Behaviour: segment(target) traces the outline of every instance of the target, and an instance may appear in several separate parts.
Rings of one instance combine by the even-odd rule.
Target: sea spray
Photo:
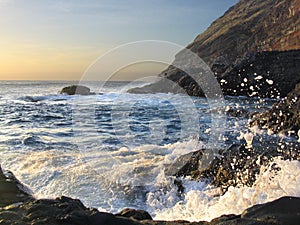
[[[237,187],[230,187],[224,195],[221,195],[221,191],[217,188],[212,187],[207,184],[186,179],[183,184],[187,187],[182,200],[177,203],[171,208],[164,208],[162,207],[154,212],[155,216],[154,219],[159,220],[178,220],[201,221],[205,220],[209,221],[219,216],[226,214],[240,214],[247,208],[254,205],[271,201],[283,196],[296,196],[300,197],[300,192],[299,188],[300,182],[300,161],[287,161],[277,158],[274,161],[267,165],[262,167],[255,183],[252,187],[245,186]],[[169,195],[174,195],[174,193],[170,192]],[[151,202],[152,206],[153,208],[153,202]]]

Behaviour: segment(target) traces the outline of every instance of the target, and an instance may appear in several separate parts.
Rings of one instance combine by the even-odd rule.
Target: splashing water
[[[222,214],[240,213],[246,208],[252,205],[267,202],[285,195],[300,196],[299,189],[300,182],[299,173],[299,161],[284,161],[276,158],[273,162],[279,169],[274,172],[272,164],[260,169],[260,173],[253,187],[231,187],[223,196],[219,189],[204,182],[195,182],[188,177],[182,180],[186,191],[180,195],[172,177],[165,174],[165,168],[180,156],[204,148],[227,148],[231,145],[246,141],[249,146],[261,139],[271,143],[273,136],[266,136],[256,129],[248,133],[247,118],[231,116],[229,120],[222,120],[222,127],[211,128],[212,119],[211,114],[219,110],[218,107],[210,108],[205,99],[191,98],[199,116],[199,132],[193,132],[194,123],[185,135],[181,133],[180,117],[173,106],[166,101],[158,101],[159,98],[173,99],[176,104],[185,106],[180,95],[167,94],[141,95],[117,94],[120,83],[110,83],[101,96],[60,96],[55,93],[67,83],[44,83],[38,82],[12,83],[7,82],[0,85],[0,109],[2,117],[0,119],[0,154],[2,167],[12,171],[20,181],[29,187],[37,198],[51,198],[62,195],[81,199],[86,206],[98,208],[103,211],[117,212],[126,207],[130,207],[147,210],[156,219],[176,220],[181,219],[193,221],[210,220]],[[85,124],[83,133],[75,133],[72,121],[72,101],[77,98],[86,102],[96,102],[95,113],[95,125]],[[228,98],[226,103],[228,112],[242,110],[249,113],[269,107],[273,101],[258,99]],[[220,129],[225,134],[217,138],[219,143],[209,143],[209,136]],[[127,105],[140,98],[143,100],[127,111],[120,111]],[[279,147],[283,152],[287,145],[283,140]],[[111,112],[114,106],[116,121],[112,121]],[[128,127],[114,126],[114,122],[123,124],[128,123]],[[129,127],[131,131],[130,136],[122,131]],[[130,121],[128,121],[118,115],[129,115]],[[89,85],[94,92],[98,86]],[[191,111],[186,106],[186,114]],[[133,137],[132,142],[125,141]],[[25,93],[29,96],[25,97],[21,93]],[[160,113],[155,112],[159,107]],[[298,136],[300,140],[300,130]],[[115,133],[119,135],[117,139]]]

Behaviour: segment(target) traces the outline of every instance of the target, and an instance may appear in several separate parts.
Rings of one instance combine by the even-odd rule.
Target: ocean
[[[165,168],[171,164],[180,156],[201,149],[216,149],[227,148],[233,144],[245,143],[243,135],[251,131],[254,135],[253,142],[263,142],[274,145],[285,150],[283,143],[297,142],[297,138],[273,135],[255,128],[251,130],[247,127],[249,114],[269,108],[275,100],[267,99],[236,97],[227,97],[221,102],[212,105],[204,98],[186,96],[182,94],[163,93],[151,94],[132,94],[125,92],[131,88],[144,83],[116,82],[85,82],[84,84],[98,94],[89,96],[70,96],[57,94],[62,88],[77,82],[63,81],[0,81],[0,162],[3,169],[12,171],[36,198],[54,198],[62,195],[80,199],[86,206],[96,208],[102,211],[116,213],[126,207],[147,210],[155,219],[172,220],[182,219],[192,221],[209,220],[224,214],[240,213],[249,206],[266,202],[285,196],[300,196],[300,162],[283,160],[279,158],[274,159],[279,169],[276,173],[267,166],[262,168],[253,186],[230,187],[223,196],[219,189],[210,185],[207,181],[195,181],[188,177],[181,179],[186,190],[179,196],[173,175],[167,174]]]

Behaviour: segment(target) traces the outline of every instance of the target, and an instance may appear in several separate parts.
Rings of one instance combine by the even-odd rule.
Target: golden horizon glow
[[[0,80],[79,80],[87,68],[100,56],[111,49],[123,44],[140,40],[165,40],[185,46],[190,43],[197,34],[202,31],[215,19],[224,13],[227,8],[237,2],[237,0],[230,0],[226,1],[212,0],[208,3],[203,0],[190,0],[188,4],[184,2],[168,0],[162,2],[158,0],[148,1],[127,0],[123,1],[111,0],[93,0],[84,2],[76,1],[63,2],[56,0],[35,1],[31,0],[26,1],[0,0],[0,12],[1,16],[0,25]],[[132,75],[127,73],[117,79],[126,80],[134,79],[137,75],[143,73],[148,74],[153,72],[151,68],[147,71],[131,71]]]

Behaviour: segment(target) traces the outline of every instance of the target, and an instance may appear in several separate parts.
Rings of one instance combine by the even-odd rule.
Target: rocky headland
[[[221,17],[211,24],[209,28],[195,39],[187,48],[198,55],[211,69],[221,86],[224,95],[243,96],[271,97],[269,98],[284,97],[300,82],[299,70],[300,72],[300,2],[292,0],[240,0],[236,5],[232,7]],[[159,76],[168,80],[180,86],[188,95],[197,96],[205,96],[198,83],[187,74],[181,70],[173,66],[169,66],[166,70],[161,72]],[[177,92],[176,85],[170,85],[166,86],[163,79],[162,81],[140,88],[135,88],[128,91],[132,93]],[[184,52],[179,52],[176,56],[175,61],[179,59]]]
[[[254,116],[250,126],[257,125],[268,130],[273,133],[279,133],[291,135],[296,135],[300,128],[299,103],[300,94],[299,90],[300,80],[300,2],[292,0],[241,0],[232,7],[221,17],[211,24],[207,30],[198,36],[187,48],[198,55],[210,68],[219,84],[224,95],[263,98],[284,99],[274,105],[270,110]],[[144,87],[131,89],[129,93],[149,93],[164,92],[185,93],[192,96],[206,97],[206,93],[201,89],[200,84],[183,71],[171,65],[159,75],[162,80]],[[174,62],[181,59],[183,52],[179,52]]]

